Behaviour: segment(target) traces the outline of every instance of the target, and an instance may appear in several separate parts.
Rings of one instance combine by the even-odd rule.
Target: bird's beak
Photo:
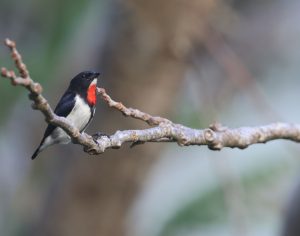
[[[94,76],[92,77],[97,78],[101,75],[100,74],[99,72],[94,72]]]

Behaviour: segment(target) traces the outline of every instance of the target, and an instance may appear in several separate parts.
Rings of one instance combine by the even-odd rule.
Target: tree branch
[[[151,126],[158,125],[162,123],[173,123],[169,120],[158,116],[152,116],[146,113],[133,108],[128,108],[124,106],[121,102],[117,102],[111,99],[111,97],[106,93],[105,89],[101,88],[97,88],[97,93],[101,95],[103,100],[110,106],[108,107],[112,107],[120,111],[123,115],[127,117],[130,116],[130,117],[144,121]]]
[[[71,124],[66,118],[57,116],[51,108],[47,100],[42,96],[42,86],[32,80],[19,52],[16,50],[16,44],[12,41],[6,38],[5,44],[11,51],[11,55],[20,76],[17,76],[13,70],[1,69],[1,73],[2,77],[10,79],[14,86],[20,85],[26,88],[29,92],[29,97],[33,102],[32,108],[41,111],[44,115],[47,123],[60,127],[71,137],[73,143],[79,144],[83,146],[85,152],[95,155],[102,153],[107,149],[112,148],[119,148],[125,143],[131,143],[133,146],[137,144],[142,144],[146,142],[176,142],[179,146],[200,145],[204,145],[213,150],[220,150],[224,147],[237,148],[243,149],[253,144],[266,142],[277,139],[285,139],[297,142],[300,142],[300,124],[279,123],[275,123],[263,126],[253,127],[243,127],[234,129],[230,129],[217,123],[210,126],[209,128],[201,130],[189,128],[180,124],[176,124],[167,119],[156,116],[152,116],[136,109],[125,107],[122,103],[114,101],[106,92],[103,88],[98,88],[97,91],[108,105],[116,109],[126,116],[141,120],[154,127],[142,130],[128,130],[118,131],[110,136],[97,135],[93,137],[85,133],[80,133],[78,129]]]

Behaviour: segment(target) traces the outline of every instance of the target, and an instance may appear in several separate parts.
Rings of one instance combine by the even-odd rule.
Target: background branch
[[[300,142],[300,125],[296,124],[280,123],[275,123],[263,126],[253,127],[243,127],[235,129],[230,129],[219,124],[212,124],[209,128],[201,130],[190,128],[179,124],[175,124],[169,120],[161,117],[153,116],[133,108],[127,108],[120,102],[113,101],[103,88],[98,88],[97,91],[108,105],[120,111],[123,115],[144,121],[149,125],[156,126],[151,128],[142,130],[128,130],[118,131],[114,134],[110,136],[102,136],[95,138],[85,133],[80,133],[78,129],[71,124],[66,118],[57,116],[51,108],[48,102],[42,95],[42,87],[31,79],[25,64],[13,41],[6,39],[5,44],[11,51],[12,58],[20,75],[21,76],[17,76],[14,71],[1,68],[1,75],[6,78],[10,79],[13,85],[20,85],[25,87],[30,92],[29,97],[33,102],[33,108],[40,111],[44,114],[47,123],[60,127],[72,138],[72,142],[82,145],[85,151],[91,154],[98,154],[102,153],[109,148],[119,148],[126,142],[132,143],[133,145],[148,142],[177,142],[180,146],[199,145],[205,145],[214,150],[220,150],[224,147],[238,148],[242,149],[257,143],[265,143],[272,140],[279,139],[285,139],[297,142]]]

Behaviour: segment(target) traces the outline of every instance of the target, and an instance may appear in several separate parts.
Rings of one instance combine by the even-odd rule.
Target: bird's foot
[[[110,136],[106,134],[101,132],[97,132],[97,133],[92,135],[93,140],[94,140],[96,143],[98,139],[104,136],[107,136],[105,137],[110,138]]]

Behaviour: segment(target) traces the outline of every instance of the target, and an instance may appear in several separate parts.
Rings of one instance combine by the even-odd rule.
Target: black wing
[[[72,110],[75,104],[75,98],[76,94],[69,91],[67,91],[62,97],[58,103],[54,111],[54,113],[58,115],[59,116],[66,117]],[[34,153],[31,158],[32,160],[36,158],[36,157],[40,151],[40,148],[44,141],[53,131],[53,130],[57,127],[50,124],[49,124],[45,132],[42,140],[40,144]]]
[[[76,94],[70,91],[67,91],[62,97],[58,103],[54,111],[55,114],[59,116],[66,117],[72,110],[75,104],[75,98]],[[50,135],[52,132],[56,127],[56,126],[49,124],[45,132],[44,137],[43,139]]]

